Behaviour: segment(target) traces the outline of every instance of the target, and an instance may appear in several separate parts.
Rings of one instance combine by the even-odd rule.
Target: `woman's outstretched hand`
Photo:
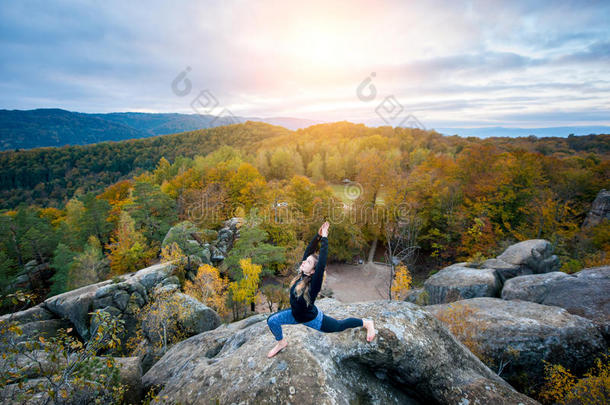
[[[328,221],[325,221],[320,227],[318,233],[321,237],[327,237],[328,235],[328,230],[330,225]]]

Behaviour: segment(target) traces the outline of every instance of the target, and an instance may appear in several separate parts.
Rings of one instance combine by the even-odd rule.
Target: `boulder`
[[[498,277],[503,284],[507,280],[521,275],[532,274],[534,273],[533,269],[527,266],[516,265],[505,262],[496,258],[492,258],[494,259],[489,259],[483,262],[482,266],[486,268],[490,268],[495,270]]]
[[[220,316],[212,309],[189,295],[179,292],[174,292],[173,294],[167,293],[163,295],[154,295],[159,298],[165,303],[162,312],[154,311],[144,318],[142,324],[142,330],[145,336],[151,341],[156,341],[159,337],[156,331],[159,327],[159,317],[162,316],[178,320],[177,326],[189,336],[201,333],[218,327],[221,323]],[[159,287],[159,293],[164,292],[168,286]],[[177,331],[167,330],[168,335]]]
[[[184,316],[180,319],[180,326],[191,335],[202,333],[202,332],[217,328],[221,323],[221,319],[217,312],[189,295],[178,292],[174,294],[179,298],[182,305],[180,310]]]
[[[20,347],[27,341],[37,340],[41,336],[48,338],[58,336],[58,330],[62,328],[67,330],[69,328],[73,326],[68,320],[62,319],[45,319],[47,320],[42,320],[23,323],[18,326],[21,328],[22,334],[13,337],[13,343]],[[0,350],[3,348],[0,345]]]
[[[552,254],[554,248],[549,241],[542,239],[531,239],[514,244],[510,246],[499,256],[495,259],[489,260],[484,263],[484,266],[496,269],[500,278],[503,282],[508,279],[520,275],[545,273],[559,270],[560,266],[559,258]]]
[[[606,344],[600,332],[590,320],[570,313],[562,308],[518,300],[510,301],[494,298],[481,297],[450,303],[423,307],[436,316],[447,320],[469,334],[468,338],[477,351],[484,357],[487,365],[497,371],[505,364],[502,376],[519,388],[522,383],[539,383],[543,376],[543,360],[556,364],[560,364],[576,373],[582,373],[592,366],[595,358],[606,350]]]
[[[34,321],[47,320],[54,318],[54,314],[43,307],[42,303],[41,303],[34,306],[24,310],[12,313],[7,314],[0,316],[0,321],[6,321],[10,320],[15,321],[19,323],[26,323]]]
[[[516,299],[544,304],[544,300],[555,282],[559,280],[572,277],[564,272],[551,272],[549,273],[530,275],[525,275],[512,278],[506,281],[501,292],[501,299],[512,300]]]
[[[27,404],[45,404],[48,399],[48,395],[37,387],[40,382],[44,388],[49,387],[47,378],[42,375],[50,376],[66,368],[66,358],[61,356],[54,360],[51,359],[50,354],[43,350],[32,350],[27,355],[23,354],[16,355],[15,364],[5,364],[1,358],[0,363],[4,370],[14,369],[26,379],[22,383],[24,388],[19,388],[17,383],[7,386],[0,396],[4,403],[12,403],[19,404],[24,403],[16,400],[19,393],[23,393],[30,388],[34,393],[32,398],[28,399]],[[114,357],[119,371],[119,381],[126,386],[124,397],[124,402],[130,404],[139,404],[143,397],[142,370],[139,359],[135,357]],[[94,392],[81,392],[74,396],[85,402],[71,401],[67,403],[93,403],[95,399]],[[97,359],[104,361],[105,357],[97,357]]]
[[[144,394],[144,391],[142,383],[142,379],[143,371],[138,357],[114,357],[114,360],[118,363],[120,380],[122,384],[127,386],[124,397],[124,403],[129,404],[140,404]]]
[[[583,228],[591,227],[597,225],[605,219],[610,219],[610,191],[603,189],[598,194],[592,204],[592,206],[583,223]]]
[[[302,325],[286,325],[283,332],[290,345],[272,358],[265,357],[276,342],[266,322],[268,314],[259,314],[232,324],[224,324],[213,330],[193,336],[172,346],[165,354],[142,378],[146,389],[158,385],[162,387],[158,395],[167,396],[177,403],[290,403],[297,404],[366,403],[401,404],[454,403],[533,404],[537,402],[518,392],[489,369],[452,336],[444,326],[421,307],[407,302],[383,300],[344,304],[329,297],[316,301],[316,306],[329,315],[340,319],[352,316],[375,318],[378,333],[373,342],[366,342],[365,328],[352,328],[338,333],[323,333]]]
[[[444,268],[427,279],[424,283],[424,289],[428,294],[428,300],[429,304],[437,304],[451,302],[462,299],[466,299],[476,297],[495,297],[499,295],[501,284],[496,275],[495,270],[483,268],[481,269],[466,267],[462,264],[455,264]]]
[[[505,285],[502,292],[502,299],[516,299],[556,306],[566,309],[570,313],[590,319],[596,323],[607,340],[610,341],[610,266],[602,266],[583,270],[570,275],[558,272],[537,275],[517,277],[508,281]]]
[[[408,291],[403,301],[405,301],[420,305],[429,305],[429,296],[424,288],[415,288],[417,289],[412,289]]]
[[[74,325],[79,335],[84,339],[88,339],[89,335],[89,312],[93,309],[92,306],[97,289],[105,285],[111,284],[112,280],[107,280],[100,283],[89,285],[54,296],[47,299],[43,302],[44,307],[59,317],[70,320]]]
[[[148,294],[153,288],[171,275],[174,267],[171,261],[154,265],[134,272],[119,276],[119,282],[108,280],[85,286],[48,298],[42,303],[42,307],[57,316],[71,321],[82,339],[87,340],[90,335],[90,314],[97,309],[113,306],[126,313],[130,302],[134,301],[142,307],[148,300]]]

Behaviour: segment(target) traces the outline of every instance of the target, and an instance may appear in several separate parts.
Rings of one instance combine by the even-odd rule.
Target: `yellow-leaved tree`
[[[250,258],[240,259],[239,264],[242,270],[243,274],[242,278],[229,284],[229,290],[232,302],[233,302],[233,311],[234,319],[237,319],[238,313],[237,305],[241,303],[244,307],[244,316],[246,315],[247,305],[243,305],[245,304],[254,302],[258,288],[262,266],[257,264],[252,263]]]
[[[401,264],[396,267],[394,280],[391,287],[392,295],[392,299],[399,300],[403,298],[405,293],[411,288],[412,281],[412,277],[408,269],[405,265]]]
[[[228,314],[228,309],[225,304],[228,284],[228,280],[224,279],[217,268],[208,264],[204,264],[198,267],[197,273],[192,281],[186,280],[184,286],[184,292],[200,301],[213,309],[223,318]]]
[[[156,256],[156,252],[147,246],[145,237],[139,232],[135,230],[135,222],[126,211],[121,212],[119,223],[117,227],[110,239],[110,243],[105,246],[110,251],[109,255],[111,275],[119,275],[135,271],[148,266],[153,258]]]

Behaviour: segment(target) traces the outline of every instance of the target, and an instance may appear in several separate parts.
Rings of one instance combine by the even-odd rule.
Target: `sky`
[[[0,109],[60,108],[83,112],[113,112],[117,111],[172,112],[265,117],[293,117],[324,121],[345,120],[377,124],[435,127],[536,127],[610,125],[610,1],[391,1],[172,1],[19,1],[0,1]]]

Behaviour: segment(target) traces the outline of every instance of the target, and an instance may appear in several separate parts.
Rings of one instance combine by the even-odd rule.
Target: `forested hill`
[[[269,178],[288,178],[293,174],[302,174],[331,181],[340,181],[346,177],[353,177],[359,151],[365,149],[382,153],[394,150],[396,160],[404,171],[414,167],[433,154],[441,154],[455,157],[465,148],[471,145],[494,145],[501,151],[523,151],[561,158],[592,155],[598,159],[610,153],[610,135],[573,136],[566,138],[490,138],[486,139],[443,136],[433,131],[390,127],[370,128],[363,125],[344,122],[316,125],[295,131],[259,122],[246,123],[154,137],[88,145],[0,152],[0,208],[12,208],[21,203],[60,207],[78,191],[99,191],[120,180],[130,178],[144,171],[154,169],[162,157],[179,166],[176,160],[209,154],[224,144],[240,150],[246,159],[260,168],[267,167]]]
[[[247,123],[161,136],[115,142],[110,141],[89,145],[37,148],[19,151],[0,151],[0,208],[11,208],[22,202],[58,207],[74,195],[76,190],[87,191],[101,191],[107,186],[123,179],[132,177],[143,171],[153,169],[162,156],[173,162],[177,157],[192,158],[198,155],[206,155],[223,145],[227,145],[248,150],[265,139],[279,137],[291,133],[282,127],[256,122]]]
[[[58,147],[68,145],[86,145],[106,141],[116,141],[170,134],[252,121],[264,122],[292,129],[302,128],[314,124],[314,121],[287,117],[266,118],[170,113],[139,113],[133,112],[111,113],[83,113],[68,111],[61,109],[38,109],[34,110],[0,110],[0,150],[16,150],[40,147]]]

